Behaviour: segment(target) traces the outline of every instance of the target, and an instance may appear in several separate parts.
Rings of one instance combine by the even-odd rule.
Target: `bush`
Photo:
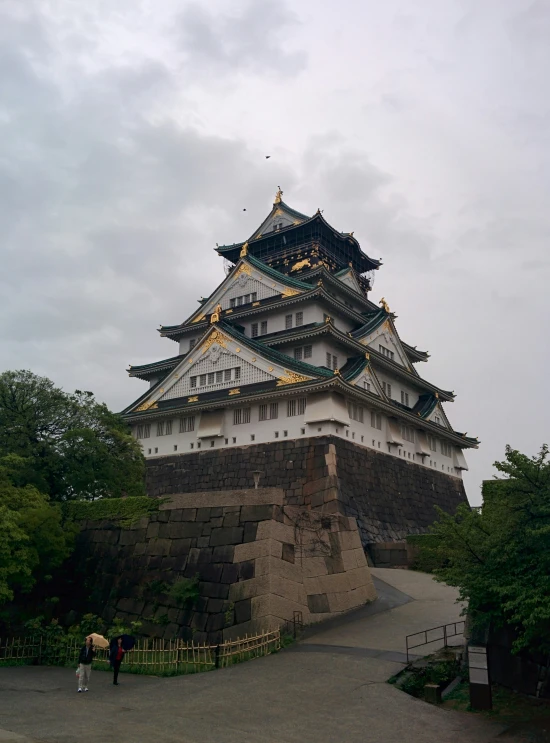
[[[174,583],[168,590],[168,594],[176,603],[180,608],[191,608],[200,596],[199,587],[199,577],[196,576],[192,579],[187,579],[182,577],[177,579]]]

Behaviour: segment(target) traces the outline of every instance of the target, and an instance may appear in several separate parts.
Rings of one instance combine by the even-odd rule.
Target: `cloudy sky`
[[[127,378],[125,367],[175,355],[178,346],[155,332],[159,325],[181,323],[223,277],[223,266],[213,247],[247,238],[269,211],[278,184],[288,204],[309,214],[320,208],[338,230],[354,231],[368,255],[383,259],[372,298],[387,297],[403,339],[431,353],[430,362],[418,366],[421,375],[458,395],[446,409],[455,427],[481,439],[482,447],[469,455],[468,493],[472,504],[480,503],[479,485],[508,443],[531,454],[548,439],[549,284],[550,4],[544,0],[302,0],[297,4],[279,0],[85,0],[0,0],[0,225],[2,264],[0,275],[0,369],[29,368],[68,389],[89,389],[115,409],[121,409],[143,392],[145,383]]]

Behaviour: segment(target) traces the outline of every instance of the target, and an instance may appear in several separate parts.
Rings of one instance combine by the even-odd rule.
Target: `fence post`
[[[444,625],[443,627],[444,633],[443,631],[444,637],[444,648],[448,647],[447,646],[447,625]]]
[[[217,669],[219,668],[220,656],[220,647],[219,643],[216,647],[215,652],[215,668]]]

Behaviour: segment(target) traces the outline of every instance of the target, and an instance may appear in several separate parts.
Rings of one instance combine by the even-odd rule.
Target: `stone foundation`
[[[79,536],[76,551],[70,563],[73,573],[66,596],[61,596],[61,611],[77,610],[96,613],[110,621],[116,616],[128,621],[142,621],[141,634],[210,642],[278,626],[293,619],[294,612],[299,611],[305,624],[318,621],[358,607],[376,596],[355,520],[338,513],[326,514],[284,504],[284,493],[278,488],[180,494],[161,505],[159,512],[143,518],[130,528],[122,528],[110,522],[86,522]],[[180,577],[190,579],[199,578],[200,598],[190,608],[180,607],[170,593],[170,586]]]
[[[286,504],[356,517],[364,546],[379,542],[401,542],[408,534],[425,533],[436,517],[435,505],[452,514],[459,504],[467,501],[462,480],[410,461],[400,459],[337,437],[329,436],[282,441],[216,450],[208,450],[147,460],[147,489],[150,496],[158,496],[166,494],[251,487],[253,481],[252,470],[262,471],[261,486],[283,489]]]

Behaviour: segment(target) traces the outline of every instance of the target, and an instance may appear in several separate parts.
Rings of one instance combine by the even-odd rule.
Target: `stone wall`
[[[260,489],[184,494],[175,495],[161,505],[159,512],[141,519],[128,529],[109,522],[85,522],[78,538],[77,549],[68,566],[72,574],[61,597],[60,612],[93,612],[110,621],[116,616],[128,621],[142,621],[141,632],[146,635],[217,642],[224,638],[276,627],[292,619],[295,611],[301,611],[304,623],[318,621],[359,606],[376,596],[355,520],[338,514],[315,513],[299,507],[285,505],[283,491],[276,489]],[[200,597],[190,609],[179,606],[169,588],[181,577],[190,579],[199,578]]]
[[[173,493],[250,487],[253,481],[252,471],[257,470],[264,472],[261,481],[262,486],[282,488],[285,504],[321,509],[356,517],[364,546],[379,542],[400,542],[409,534],[425,532],[436,516],[434,505],[453,513],[460,502],[467,502],[462,480],[422,466],[332,436],[282,441],[218,450],[208,450],[147,460],[147,487],[149,495],[156,496]]]

